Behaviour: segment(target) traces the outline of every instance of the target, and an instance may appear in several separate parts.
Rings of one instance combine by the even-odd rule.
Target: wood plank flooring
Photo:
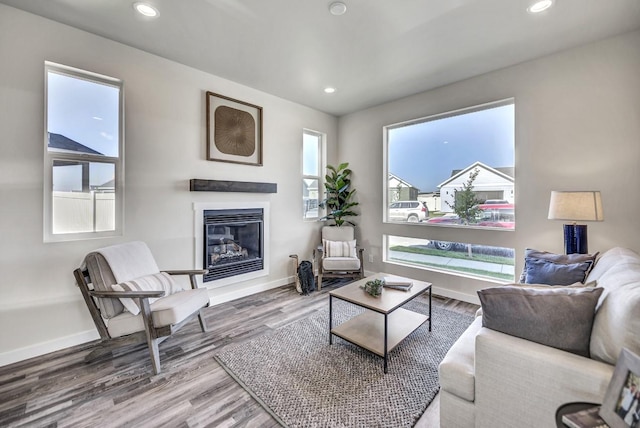
[[[162,374],[153,376],[146,346],[122,348],[107,356],[87,364],[82,360],[92,349],[93,343],[84,344],[0,368],[0,426],[57,427],[156,427],[160,426],[183,427],[278,427],[278,423],[216,363],[212,357],[227,346],[259,336],[328,306],[328,292],[341,284],[323,284],[323,289],[308,296],[299,296],[292,286],[281,287],[206,309],[206,321],[211,330],[205,334],[200,331],[198,321],[194,320],[160,345]],[[474,313],[478,306],[434,296],[433,304],[464,313]],[[430,407],[417,425],[421,427],[437,427],[439,413]]]

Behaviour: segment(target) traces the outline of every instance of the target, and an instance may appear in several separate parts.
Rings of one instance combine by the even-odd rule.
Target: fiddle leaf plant
[[[359,204],[352,200],[355,193],[355,189],[351,189],[351,181],[350,177],[352,172],[348,167],[349,163],[341,163],[337,168],[328,164],[327,168],[328,172],[325,177],[325,182],[326,198],[319,204],[321,208],[327,208],[327,215],[321,218],[320,221],[330,220],[334,220],[334,225],[340,227],[346,223],[355,226],[354,222],[344,219],[347,217],[354,217],[359,215],[351,209]]]

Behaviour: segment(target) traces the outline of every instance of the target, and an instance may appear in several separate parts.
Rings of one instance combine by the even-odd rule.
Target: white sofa
[[[596,285],[604,290],[598,302],[591,334],[588,358],[483,327],[481,313],[451,348],[440,365],[440,420],[442,428],[485,427],[554,427],[556,409],[566,402],[581,401],[601,403],[614,370],[617,358],[622,346],[640,355],[640,256],[631,250],[617,247],[609,250],[600,256],[585,282],[596,281]]]

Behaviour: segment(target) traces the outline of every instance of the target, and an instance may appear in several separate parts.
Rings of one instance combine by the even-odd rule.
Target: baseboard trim
[[[290,277],[283,278],[266,283],[257,284],[253,286],[236,289],[226,292],[224,292],[224,288],[209,289],[210,301],[210,306],[213,306],[224,303],[261,292],[286,285],[294,282],[294,276],[288,276]],[[293,284],[292,287],[296,287]]]
[[[8,352],[0,353],[0,367],[19,362],[35,357],[41,356],[53,352],[92,341],[101,338],[95,329],[82,332],[21,348],[16,349]]]
[[[432,289],[432,293],[443,297],[450,298],[470,303],[479,305],[480,303],[479,299],[477,294],[468,294],[459,292],[444,288],[434,286]]]

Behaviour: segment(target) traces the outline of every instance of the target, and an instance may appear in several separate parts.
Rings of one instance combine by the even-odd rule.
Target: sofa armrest
[[[614,366],[564,351],[488,329],[483,327],[477,334],[475,348],[476,402],[477,427],[516,426],[555,426],[555,413],[558,407],[567,402],[580,401],[602,403],[608,385],[614,370]]]

